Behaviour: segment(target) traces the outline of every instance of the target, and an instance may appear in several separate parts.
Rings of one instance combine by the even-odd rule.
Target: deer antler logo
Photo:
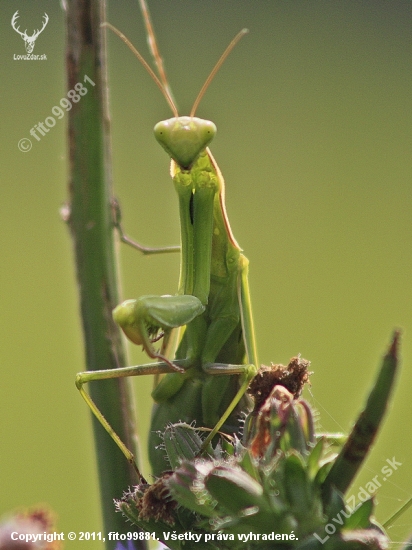
[[[46,26],[48,22],[49,18],[46,12],[43,17],[44,20],[42,28],[39,30],[35,30],[31,36],[27,36],[27,28],[24,32],[20,32],[19,27],[16,27],[16,22],[19,16],[17,10],[13,16],[12,21],[11,19],[11,24],[14,30],[21,35],[25,43],[25,47],[26,51],[30,54],[33,50],[35,45],[35,41]]]

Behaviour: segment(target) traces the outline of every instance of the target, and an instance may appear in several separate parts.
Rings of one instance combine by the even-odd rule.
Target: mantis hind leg
[[[133,454],[126,446],[112,427],[91,397],[85,390],[84,385],[90,381],[105,380],[115,378],[153,374],[161,374],[173,372],[168,364],[159,362],[143,365],[95,371],[87,371],[76,374],[76,387],[94,415],[116,444],[122,452],[127,460],[134,468],[141,483],[146,482],[139,471],[135,462],[135,458]]]

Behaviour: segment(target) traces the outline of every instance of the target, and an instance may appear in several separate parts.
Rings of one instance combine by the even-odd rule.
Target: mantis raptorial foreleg
[[[166,98],[174,113],[174,118],[158,123],[155,127],[155,136],[171,158],[171,174],[179,199],[181,235],[181,264],[179,288],[176,296],[144,296],[136,300],[128,300],[114,309],[114,318],[129,339],[144,349],[157,363],[107,371],[81,373],[77,376],[76,385],[96,416],[130,461],[134,458],[120,441],[82,386],[87,382],[107,378],[167,373],[154,390],[152,395],[156,403],[152,418],[149,455],[154,473],[159,474],[168,467],[159,448],[157,432],[162,432],[167,424],[181,421],[196,422],[197,426],[212,429],[205,446],[220,429],[233,433],[238,429],[237,415],[244,407],[242,402],[247,386],[258,369],[247,275],[248,262],[233,236],[226,212],[223,176],[207,146],[216,134],[214,123],[193,116],[198,104],[207,86],[232,48],[246,31],[241,31],[230,44],[207,80],[194,104],[190,116],[179,117],[171,96],[163,68],[158,64],[159,55],[155,56],[161,81],[121,32],[106,23],[132,50],[148,71]],[[175,353],[170,355],[169,344],[173,330],[185,327]],[[152,46],[155,42],[146,6],[142,5]],[[162,338],[162,348],[158,351],[153,344]],[[117,225],[122,236],[120,216]]]

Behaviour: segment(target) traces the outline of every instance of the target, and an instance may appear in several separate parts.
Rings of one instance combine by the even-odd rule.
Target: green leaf
[[[252,477],[259,483],[260,479],[259,471],[255,462],[252,458],[251,454],[249,452],[245,452],[247,453],[244,453],[240,461],[239,462],[240,467],[248,474]]]
[[[193,427],[185,423],[180,423],[167,426],[163,435],[163,439],[167,455],[169,459],[171,468],[173,470],[180,466],[180,465],[183,460],[192,460],[199,454],[202,444],[201,438]]]
[[[313,480],[320,468],[321,463],[321,459],[324,451],[324,440],[322,437],[315,445],[309,455],[307,459],[307,471],[309,478]]]
[[[269,506],[267,501],[263,494],[263,490],[260,484],[245,472],[237,468],[231,468],[223,466],[217,466],[205,477],[205,486],[210,493],[217,502],[219,507],[225,510],[229,513],[238,514],[247,508],[251,508],[255,506],[260,510],[265,510],[269,511]]]
[[[368,397],[364,410],[360,414],[345,444],[334,463],[324,482],[326,495],[330,486],[335,485],[344,495],[361,466],[378,431],[388,404],[398,368],[398,350],[399,332],[395,332],[390,348],[384,357],[376,379]]]
[[[301,513],[306,513],[312,508],[312,496],[311,485],[308,479],[306,470],[304,466],[303,461],[299,455],[295,454],[292,454],[285,458],[284,467],[284,477],[283,482],[287,499],[290,504],[291,508]]]
[[[201,487],[204,475],[197,470],[195,463],[185,462],[170,476],[166,482],[172,496],[179,504],[189,510],[200,514],[207,517],[212,517],[216,516],[215,507],[212,501],[205,491],[201,492]],[[212,462],[209,467],[213,467]],[[197,486],[195,489],[195,483]]]
[[[331,495],[328,504],[325,511],[329,520],[336,524],[337,530],[343,527],[346,515],[350,515],[351,511],[346,511],[346,506],[342,494],[333,487],[332,486]]]
[[[358,507],[354,510],[350,517],[346,520],[345,525],[345,529],[367,529],[370,525],[370,519],[373,512],[374,506],[374,500],[372,496],[371,498],[365,501]]]

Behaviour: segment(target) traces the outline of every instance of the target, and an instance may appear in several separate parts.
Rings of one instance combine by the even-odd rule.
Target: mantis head
[[[208,145],[216,134],[217,129],[213,122],[195,117],[184,116],[180,117],[176,117],[157,123],[154,129],[155,137],[171,158],[181,167],[188,170],[198,156]]]

